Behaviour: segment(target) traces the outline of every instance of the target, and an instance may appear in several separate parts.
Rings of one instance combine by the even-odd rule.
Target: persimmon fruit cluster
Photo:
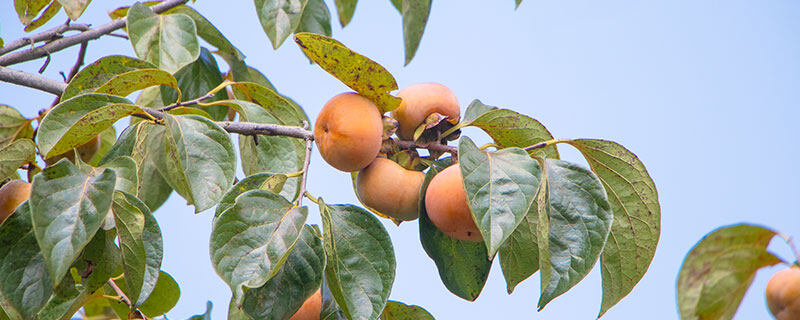
[[[787,269],[782,270],[774,274],[769,281],[766,288],[766,300],[770,311],[777,320],[793,320],[800,319],[800,266],[795,265]]]
[[[397,221],[409,221],[419,218],[420,192],[425,176],[423,172],[405,168],[394,161],[387,154],[380,154],[383,145],[384,127],[380,109],[370,100],[356,93],[342,93],[329,100],[324,106],[315,123],[314,138],[322,156],[332,167],[345,172],[358,172],[355,184],[357,196],[364,205]],[[396,95],[403,100],[391,114],[397,125],[396,136],[402,140],[413,140],[415,132],[424,125],[426,130],[434,128],[439,121],[446,120],[453,124],[460,120],[460,108],[455,94],[446,86],[436,83],[414,84],[403,89]],[[468,206],[459,167],[455,164],[439,173],[432,180],[425,194],[424,206],[429,217],[436,227],[449,236],[461,240],[478,241],[482,239]]]

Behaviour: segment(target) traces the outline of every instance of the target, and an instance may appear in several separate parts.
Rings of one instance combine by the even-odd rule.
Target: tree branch
[[[19,51],[0,56],[0,66],[7,66],[15,64],[40,58],[53,53],[78,44],[101,37],[125,26],[126,22],[126,18],[119,18],[99,27],[87,30],[76,35],[65,37],[28,50]],[[160,13],[187,2],[189,0],[167,0],[150,8],[155,12]]]
[[[177,102],[171,105],[158,109],[158,111],[165,112],[173,109],[178,107],[197,104],[203,100],[211,98],[215,96],[215,94],[214,93],[210,93],[195,99],[191,100],[182,102]]]
[[[0,81],[2,81],[27,87],[47,92],[58,96],[63,92],[67,85],[66,83],[56,81],[36,75],[20,71],[7,68],[0,66]]]
[[[78,72],[85,62],[85,57],[88,45],[88,41],[84,41],[86,42],[82,42],[79,51],[77,60],[75,64],[70,71],[69,75],[66,77],[67,81],[65,82],[70,82],[73,78]]]
[[[0,55],[3,55],[9,52],[14,51],[27,45],[32,45],[38,42],[52,40],[57,38],[61,38],[63,33],[67,31],[85,31],[90,29],[90,25],[86,24],[63,24],[53,28],[36,34],[29,37],[24,37],[13,41],[0,48]]]
[[[279,136],[285,136],[314,141],[314,137],[312,132],[301,127],[269,124],[242,122],[217,122],[223,129],[230,133],[235,133],[245,135],[256,135]]]
[[[393,140],[397,145],[404,149],[425,149],[433,151],[437,151],[450,153],[454,155],[458,153],[458,149],[454,146],[450,146],[436,142],[432,142],[424,145],[417,145],[414,141],[404,140]]]
[[[120,302],[122,302],[128,306],[130,308],[133,306],[133,302],[128,297],[119,287],[115,282],[113,279],[108,279],[107,283],[115,292],[120,298]],[[135,311],[138,315],[142,317],[141,319],[147,319],[137,308]]]

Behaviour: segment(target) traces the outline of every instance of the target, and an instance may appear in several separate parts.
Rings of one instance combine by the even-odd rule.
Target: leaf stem
[[[306,143],[304,163],[302,170],[302,176],[300,182],[299,196],[297,200],[297,205],[300,206],[302,205],[302,199],[306,193],[306,185],[308,177],[308,170],[310,163],[311,154],[313,146],[313,139],[305,139]],[[310,127],[308,122],[304,120],[303,123],[303,127],[306,131]]]
[[[215,94],[212,89],[212,91],[207,94],[196,99],[191,100],[183,102],[177,102],[171,105],[158,109],[158,111],[165,112],[171,110],[175,108],[189,105],[200,104],[202,100],[208,99],[213,97],[216,95]]]
[[[543,148],[548,146],[553,145],[560,143],[565,143],[569,141],[570,140],[560,139],[550,139],[552,140],[543,141],[527,147],[523,148],[526,151],[530,151]]]
[[[307,191],[302,195],[304,196],[314,203],[318,205],[319,205],[319,203],[318,199],[314,197]]]
[[[794,255],[795,259],[795,263],[798,263],[800,260],[800,252],[795,245],[793,241],[793,238],[782,233],[778,233],[784,240],[788,245],[792,251]]]

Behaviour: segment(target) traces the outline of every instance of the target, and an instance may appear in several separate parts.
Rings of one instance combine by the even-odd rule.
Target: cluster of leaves
[[[780,234],[769,228],[748,224],[737,224],[719,228],[709,233],[693,247],[684,260],[677,281],[677,301],[681,318],[685,320],[700,319],[732,319],[759,269],[780,264],[790,264],[766,249],[772,239]],[[783,237],[792,247],[790,239]]]
[[[160,269],[163,253],[160,228],[153,214],[174,190],[199,212],[216,207],[210,243],[212,266],[233,291],[229,317],[235,319],[283,319],[295,312],[307,297],[321,288],[323,299],[323,319],[433,319],[423,309],[388,300],[395,277],[395,257],[390,237],[376,216],[356,205],[327,203],[315,198],[322,220],[322,228],[305,223],[310,209],[300,205],[302,170],[308,155],[304,141],[296,137],[241,135],[236,148],[225,127],[230,121],[300,127],[309,120],[302,108],[278,92],[209,21],[189,6],[179,6],[159,15],[143,3],[113,11],[111,16],[127,16],[127,31],[136,57],[107,56],[83,68],[69,83],[58,104],[36,119],[27,119],[10,106],[0,106],[0,180],[19,177],[17,169],[25,165],[34,187],[30,198],[0,228],[0,269],[8,276],[0,281],[0,305],[9,319],[64,319],[82,308],[87,316],[127,318],[137,311],[150,318],[166,313],[179,298],[178,284]],[[603,294],[600,316],[630,292],[649,267],[660,233],[660,209],[655,186],[638,157],[617,143],[595,139],[556,140],[539,121],[511,110],[488,106],[475,99],[453,131],[469,126],[481,129],[493,139],[495,151],[478,148],[469,137],[460,138],[457,158],[441,158],[428,169],[420,199],[433,176],[457,160],[461,166],[468,203],[485,242],[453,240],[436,229],[420,204],[420,242],[437,267],[445,287],[460,298],[475,300],[484,286],[494,258],[498,256],[509,291],[541,269],[540,309],[583,279],[599,260],[602,266]],[[311,60],[388,113],[401,102],[389,93],[398,88],[394,77],[380,65],[324,35],[297,33],[294,40]],[[100,152],[87,162],[63,160],[42,170],[36,166],[36,152],[45,158],[68,152],[99,135],[101,140]],[[296,16],[262,23],[276,46],[301,26],[307,10]],[[559,159],[556,144],[568,144],[580,150],[592,170]],[[350,20],[356,1],[336,1],[341,21]],[[255,1],[265,8],[281,7],[282,12],[259,12],[263,15],[299,14],[294,6],[268,6],[269,1]],[[231,69],[222,73],[211,50],[201,47],[199,38],[211,45]],[[392,1],[399,8],[415,8],[430,2]],[[113,123],[128,118],[131,124],[117,136]],[[237,148],[245,177],[236,184]],[[128,305],[111,295],[124,292]],[[299,8],[310,9],[316,1],[310,0]],[[209,319],[209,311],[197,318]],[[138,92],[134,102],[127,98]]]

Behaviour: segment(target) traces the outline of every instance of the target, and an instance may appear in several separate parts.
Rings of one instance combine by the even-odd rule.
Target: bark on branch
[[[0,66],[0,81],[2,81],[27,87],[47,92],[59,96],[60,96],[68,84],[56,81],[36,75],[20,71],[7,68]]]
[[[15,64],[40,58],[72,46],[91,40],[97,39],[125,26],[126,22],[126,18],[119,18],[99,27],[90,29],[75,35],[64,37],[34,48],[10,53],[0,56],[0,66],[7,66]],[[165,11],[185,3],[189,0],[168,0],[150,8],[155,12],[160,13]]]

